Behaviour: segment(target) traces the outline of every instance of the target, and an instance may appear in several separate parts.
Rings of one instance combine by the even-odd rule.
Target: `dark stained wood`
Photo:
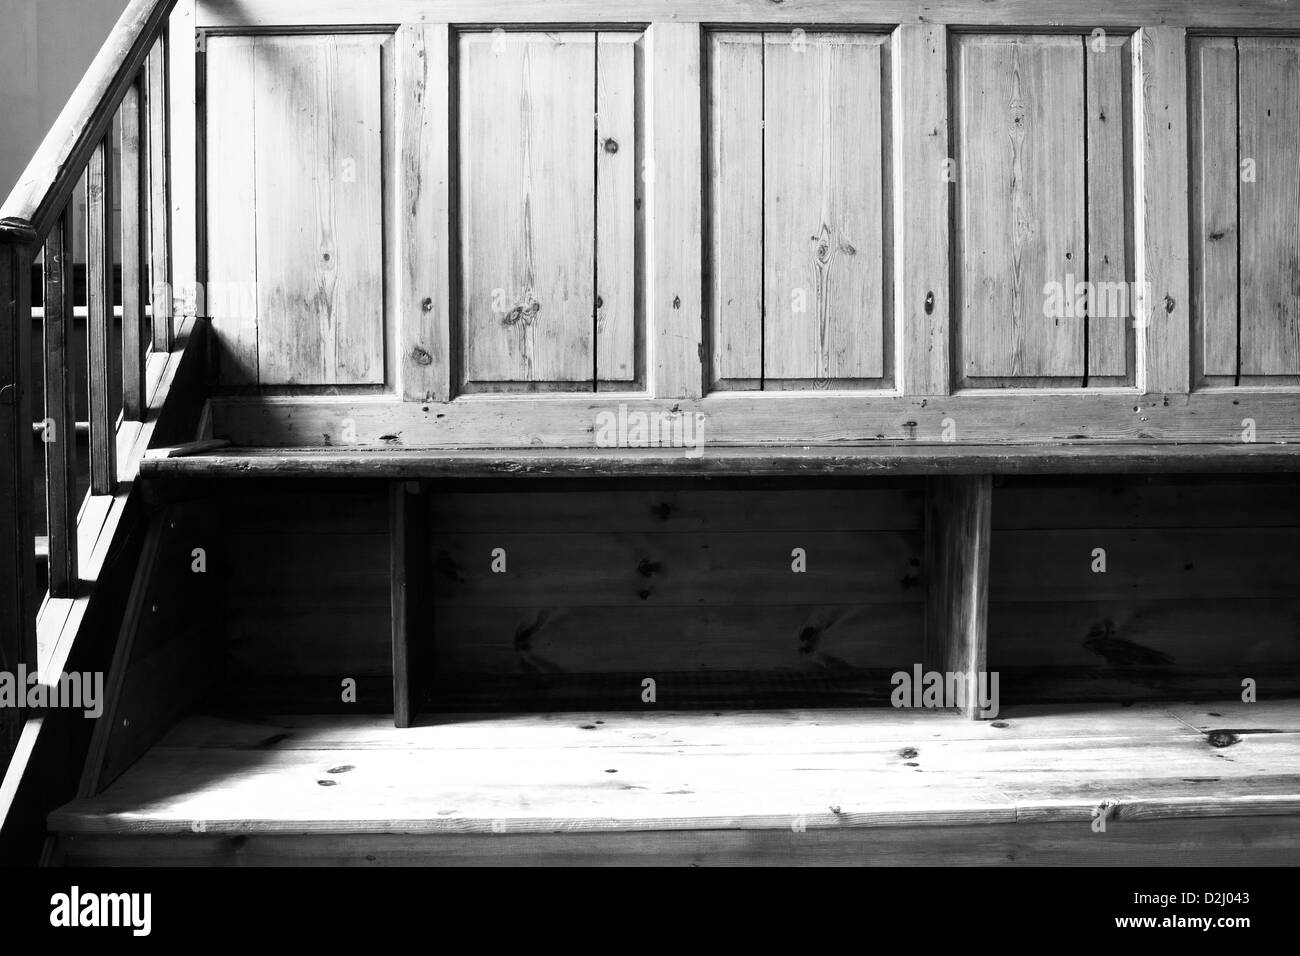
[[[1099,444],[986,446],[954,445],[787,448],[714,448],[697,457],[685,457],[680,450],[559,450],[511,449],[507,451],[459,450],[341,452],[333,449],[238,449],[227,453],[141,461],[142,476],[230,477],[245,476],[276,477],[334,476],[379,478],[706,475],[764,475],[1051,474],[1108,474],[1293,472],[1300,466],[1300,445],[1129,443]]]
[[[992,498],[992,477],[987,475],[940,477],[927,479],[925,563],[926,611],[924,669],[968,675],[968,692],[962,711],[965,717],[978,718],[981,713],[977,697],[980,675],[987,671],[987,615]]]
[[[110,130],[111,122],[156,38],[163,29],[176,0],[131,0],[9,197],[0,208],[0,232],[31,243],[46,236],[69,201],[93,153]]]
[[[147,122],[142,81],[138,76],[128,88],[119,115],[121,150],[121,248],[120,252],[122,315],[121,323],[123,419],[133,421],[142,420],[145,399],[145,369],[144,306],[149,298],[146,282],[149,246],[148,193],[148,166],[146,142],[142,132]]]
[[[49,555],[48,588],[52,597],[73,597],[78,579],[77,540],[77,515],[80,502],[77,492],[77,433],[72,356],[73,330],[73,216],[70,204],[46,241],[44,249],[44,412],[45,500]]]
[[[113,285],[114,239],[112,234],[113,212],[113,184],[110,143],[106,138],[93,154],[87,172],[87,316],[91,444],[90,453],[91,495],[112,494],[117,480],[116,445],[116,413],[111,404],[111,383],[116,370],[115,351],[112,330],[114,306]]]
[[[16,245],[0,237],[0,591],[5,601],[0,607],[0,668],[13,671],[21,661],[31,665],[36,662],[35,593],[37,572],[33,554],[33,531],[30,508],[31,405],[24,381],[30,357],[30,263],[26,254]],[[6,762],[17,744],[22,723],[21,713],[13,708],[0,708],[0,765]]]

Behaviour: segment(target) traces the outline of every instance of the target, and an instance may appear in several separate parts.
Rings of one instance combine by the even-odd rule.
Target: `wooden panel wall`
[[[422,639],[428,709],[511,707],[526,699],[540,707],[596,697],[614,707],[641,707],[642,679],[656,680],[659,707],[805,698],[862,702],[888,698],[888,673],[919,661],[922,625],[920,487],[884,486],[814,490],[603,487],[600,491],[434,492],[432,550],[435,622]]]
[[[1200,37],[1193,39],[1193,171],[1195,188],[1193,246],[1201,377],[1210,384],[1294,384],[1300,381],[1300,196],[1295,185],[1300,174],[1300,40],[1282,37]]]
[[[958,172],[956,337],[962,380],[970,384],[1083,384],[1089,374],[1123,377],[1128,369],[1131,191],[1126,189],[1129,133],[1127,45],[1122,37],[1109,38],[1099,46],[1082,36],[958,35],[954,42],[954,112],[959,163]]]
[[[373,385],[385,382],[383,252],[383,90],[381,64],[382,36],[214,37],[208,48],[208,248],[210,308],[223,357],[222,378],[226,384],[291,385]]]
[[[231,494],[211,503],[220,509],[223,543],[213,566],[222,583],[227,638],[225,664],[228,685],[220,700],[235,708],[270,708],[278,712],[391,711],[392,702],[387,498],[382,489],[332,491],[299,488]],[[350,678],[357,681],[356,704],[344,703],[342,681]]]
[[[800,31],[767,34],[713,33],[710,37],[710,210],[712,283],[711,298],[714,380],[726,388],[803,388],[883,382],[892,345],[890,228],[884,184],[888,177],[889,45],[881,35]]]
[[[632,382],[637,373],[639,186],[640,37],[636,34],[565,32],[498,32],[461,34],[458,48],[461,305],[463,312],[463,383],[468,389],[593,388],[596,383]]]
[[[1110,479],[1010,480],[995,491],[990,571],[989,668],[1000,672],[1004,700],[1173,698],[1182,695],[1235,698],[1242,692],[1242,678],[1254,678],[1270,694],[1294,693],[1300,682],[1300,569],[1291,557],[1300,545],[1300,487],[1292,480],[1227,481]]]

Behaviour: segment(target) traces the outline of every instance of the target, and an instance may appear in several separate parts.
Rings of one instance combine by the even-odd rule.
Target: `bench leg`
[[[926,670],[967,675],[966,691],[962,715],[974,719],[981,717],[978,697],[979,679],[986,669],[988,572],[991,517],[992,479],[990,475],[933,477],[926,480],[925,539],[926,597],[924,660]]]
[[[418,709],[418,676],[417,657],[422,634],[427,641],[430,631],[427,615],[432,603],[426,599],[433,580],[430,575],[428,494],[424,484],[417,481],[393,481],[390,486],[390,566],[394,723],[399,728],[411,727]]]

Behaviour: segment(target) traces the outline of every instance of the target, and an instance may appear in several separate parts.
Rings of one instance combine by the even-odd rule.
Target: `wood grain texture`
[[[400,394],[406,401],[448,401],[452,387],[452,359],[451,250],[453,238],[450,216],[451,192],[451,97],[450,30],[445,24],[421,25],[401,25],[394,40],[397,78],[397,161],[399,293],[399,322],[402,337],[398,368]]]
[[[1139,215],[1136,281],[1145,294],[1143,306],[1136,312],[1140,385],[1148,393],[1184,394],[1190,390],[1190,322],[1187,82],[1186,28],[1174,26],[1143,27],[1134,38],[1141,93],[1135,96],[1140,132],[1134,133],[1139,152],[1134,185],[1135,207]]]
[[[898,282],[897,306],[903,390],[908,395],[947,395],[951,389],[950,354],[949,210],[956,170],[950,166],[948,107],[948,33],[942,25],[904,23],[896,29],[892,54],[895,140],[894,180],[896,184],[895,244]]]
[[[49,540],[48,589],[53,598],[75,597],[78,574],[77,543],[77,516],[80,499],[78,495],[77,436],[71,354],[73,301],[72,276],[73,251],[70,245],[74,231],[70,206],[45,243],[43,260],[45,317],[43,321],[44,391],[44,413],[45,499],[46,533]]]
[[[1164,21],[1177,25],[1247,29],[1281,29],[1300,26],[1300,14],[1280,0],[1248,0],[1227,6],[1214,0],[1188,0],[1172,6],[1168,0],[1106,0],[1084,8],[1072,0],[1004,0],[995,4],[980,0],[942,0],[927,5],[925,15],[930,22],[977,26],[1056,25],[1093,28],[1099,23],[1138,27]],[[774,5],[768,0],[641,0],[612,7],[601,0],[553,0],[529,12],[530,22],[566,24],[599,21],[638,23],[670,18],[683,23],[705,22],[805,24],[812,23],[904,23],[917,16],[916,0],[810,0]],[[517,0],[374,0],[360,7],[352,0],[204,0],[199,4],[198,25],[233,27],[299,26],[318,24],[393,24],[420,18],[430,22],[519,23]]]
[[[773,33],[764,36],[764,380],[811,380],[824,385],[839,379],[879,378],[883,375],[884,261],[881,118],[883,38],[867,35],[814,33],[795,37]]]
[[[708,61],[710,126],[708,190],[709,197],[710,284],[709,307],[712,360],[711,385],[715,388],[756,388],[761,385],[763,337],[763,154],[764,132],[763,33],[710,33]]]
[[[176,339],[173,324],[173,293],[170,162],[171,142],[168,63],[169,53],[168,33],[162,31],[149,53],[144,72],[146,86],[146,106],[149,126],[147,139],[149,151],[148,167],[150,234],[150,285],[153,337],[153,347],[156,351],[170,352]]]
[[[461,250],[461,298],[464,327],[464,383],[592,383],[595,276],[595,156],[593,128],[596,53],[593,33],[499,33],[460,34],[458,51]]]
[[[1201,375],[1235,377],[1238,373],[1239,256],[1238,209],[1239,172],[1238,125],[1238,70],[1235,38],[1200,37],[1195,39],[1190,89],[1193,137],[1193,229],[1191,253],[1194,278],[1195,317],[1200,333]]]
[[[1300,375],[1300,188],[1296,185],[1300,177],[1300,44],[1295,39],[1244,37],[1239,39],[1240,160],[1254,160],[1254,182],[1243,176],[1240,185],[1240,372],[1241,376]]]
[[[261,384],[335,385],[383,383],[384,367],[380,38],[367,36],[259,37],[255,45],[255,110],[259,380]]]
[[[141,421],[145,403],[144,353],[151,336],[146,336],[144,306],[149,297],[146,282],[149,249],[147,133],[142,133],[147,123],[143,85],[138,78],[128,89],[119,112],[121,207],[121,281],[122,403],[124,420]]]
[[[431,625],[428,615],[432,608],[428,595],[429,566],[427,562],[429,522],[428,517],[428,499],[418,483],[392,482],[389,489],[390,521],[389,526],[393,693],[395,727],[410,727],[414,718],[418,688],[416,683],[421,647],[420,638]]]
[[[1086,78],[1087,256],[1087,351],[1089,376],[1122,377],[1130,372],[1129,349],[1131,320],[1132,234],[1132,88],[1132,49],[1128,37],[1106,37],[1101,45],[1088,38],[1083,40]]]
[[[251,385],[259,383],[257,266],[258,258],[258,222],[255,123],[256,101],[256,37],[211,37],[207,51],[206,156],[208,307],[220,368],[220,382],[229,385]]]
[[[641,34],[605,32],[597,34],[596,104],[595,291],[595,380],[608,383],[632,383],[637,377],[637,337],[644,322],[639,247],[645,238],[641,231],[643,144],[639,128],[643,110],[644,79],[643,40]]]
[[[956,478],[931,478],[926,481],[925,582],[926,623],[923,659],[928,670],[966,675],[966,694],[961,714],[972,719],[980,717],[979,692],[981,676],[987,671],[988,643],[987,616],[991,535],[992,479],[988,474]]]
[[[1084,271],[1085,207],[1083,158],[1077,144],[1084,129],[1083,42],[1077,37],[960,36],[956,49],[959,122],[959,261],[961,370],[962,378],[1081,377],[1084,372],[1084,321],[1080,315],[1047,315],[1048,293]]]
[[[703,171],[701,64],[703,39],[698,24],[655,22],[646,32],[646,64],[648,140],[647,237],[649,291],[648,322],[650,393],[659,398],[697,398],[703,393],[703,284],[700,265],[702,261]]]
[[[1188,859],[1259,860],[1231,851],[1253,819],[1266,822],[1249,840],[1279,863],[1297,844],[1286,823],[1300,806],[1293,705],[1284,705],[1277,733],[1241,734],[1228,761],[1208,737],[1212,730],[1253,716],[1226,700],[1211,707],[1008,709],[996,727],[951,719],[942,713],[891,709],[797,710],[716,714],[587,712],[499,717],[452,716],[399,732],[377,719],[353,716],[224,721],[192,716],[102,795],[59,807],[48,820],[61,839],[121,838],[126,845],[99,850],[101,860],[131,854],[130,841],[145,839],[153,853],[195,853],[189,840],[225,839],[224,848],[205,847],[204,859],[237,863],[242,855],[289,863],[284,841],[291,834],[312,838],[294,852],[362,860],[354,841],[383,845],[384,834],[400,834],[410,860],[476,834],[478,851],[500,860],[523,850],[515,841],[532,838],[529,849],[595,861],[593,839],[629,841],[601,847],[614,860],[621,853],[697,862],[753,859],[753,844],[782,839],[787,851],[823,859],[916,861],[917,847],[936,860],[1006,859],[1030,840],[1029,860],[1185,863]],[[1097,807],[1110,803],[1105,840],[1089,830]],[[723,840],[735,831],[748,834],[750,850]],[[1123,840],[1123,851],[1089,849]],[[690,837],[690,849],[673,841],[672,832]],[[834,856],[847,840],[851,856]],[[834,842],[815,842],[824,831]]]
[[[111,383],[119,368],[113,334],[113,269],[115,244],[112,227],[113,181],[110,144],[107,138],[94,153],[87,169],[87,317],[90,442],[91,495],[112,495],[117,482],[116,441],[117,410],[111,406]]]

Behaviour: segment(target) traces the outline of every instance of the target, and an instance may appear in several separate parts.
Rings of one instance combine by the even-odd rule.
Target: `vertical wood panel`
[[[987,616],[991,530],[992,477],[987,475],[932,478],[926,480],[926,610],[924,662],[927,669],[942,672],[965,673],[975,678],[987,669]],[[979,715],[978,699],[968,692],[963,715],[973,718]],[[970,685],[977,690],[977,680]]]
[[[709,80],[710,136],[709,151],[710,331],[713,384],[757,388],[762,377],[763,309],[763,35],[756,33],[711,34],[708,70]]]
[[[1071,274],[1082,280],[1084,269],[1084,172],[1080,140],[1084,130],[1082,45],[1078,37],[1035,37],[985,36],[960,39],[958,63],[961,153],[960,174],[961,313],[962,372],[964,377],[1038,377],[1083,376],[1083,318],[1044,315],[1045,288],[1050,282],[1064,286]]]
[[[258,383],[257,219],[255,114],[256,64],[254,53],[258,37],[219,37],[209,39],[207,55],[207,216],[207,306],[220,358],[220,376],[223,384],[245,385]]]
[[[944,26],[928,24],[902,24],[895,32],[892,91],[895,105],[894,126],[896,132],[894,174],[897,189],[895,227],[899,282],[897,311],[902,324],[901,345],[902,388],[909,395],[946,395],[950,392],[949,343],[951,307],[949,292],[949,212],[956,171],[950,164],[948,114],[948,37]]]
[[[702,272],[702,152],[701,27],[697,24],[658,22],[650,25],[646,38],[649,139],[647,247],[648,251],[650,347],[651,391],[658,398],[696,398],[702,394],[704,376],[702,338],[703,289]]]
[[[147,119],[143,112],[144,97],[141,83],[138,78],[128,89],[119,114],[121,171],[121,271],[122,399],[124,420],[142,421],[145,400],[144,363],[144,304],[148,296],[144,278],[148,252],[147,185],[147,157],[142,154],[143,139],[140,133]]]
[[[595,376],[598,382],[632,383],[636,376],[636,332],[640,323],[641,299],[638,295],[637,236],[639,187],[637,112],[641,48],[639,34],[599,33],[597,37],[596,221]]]
[[[1199,325],[1203,375],[1237,375],[1238,270],[1238,128],[1237,105],[1238,76],[1236,42],[1232,38],[1198,37],[1194,48],[1197,60],[1193,73],[1192,103],[1194,136],[1193,151],[1194,226],[1192,252],[1196,275],[1197,319]]]
[[[395,725],[400,728],[410,727],[416,714],[419,691],[417,676],[419,669],[418,648],[433,632],[432,622],[426,618],[432,603],[426,597],[432,581],[432,571],[429,561],[429,517],[428,498],[420,483],[400,481],[390,484],[389,508],[393,691]]]
[[[171,352],[174,333],[172,325],[173,299],[172,295],[170,186],[169,179],[170,131],[167,73],[168,51],[167,35],[162,34],[148,57],[146,68],[148,121],[150,238],[150,287],[152,311],[153,347],[156,351]]]
[[[383,347],[381,84],[379,39],[372,37],[325,36],[260,39],[255,49],[256,73],[258,364],[261,384],[379,384],[384,380]]]
[[[795,40],[783,33],[764,37],[764,379],[879,378],[883,373],[883,249],[880,37],[848,35],[811,35]]]
[[[53,229],[44,246],[44,417],[46,422],[43,445],[45,460],[47,534],[49,543],[48,588],[52,597],[73,597],[78,576],[77,549],[77,449],[74,386],[72,369],[73,319],[73,225],[72,208],[71,203]]]
[[[1241,245],[1240,359],[1242,375],[1300,375],[1300,44],[1289,38],[1240,38],[1239,43],[1241,160],[1254,159],[1255,181],[1243,180],[1240,189]]]
[[[1131,307],[1129,297],[1132,259],[1130,218],[1132,186],[1129,172],[1132,152],[1128,144],[1131,54],[1127,38],[1106,37],[1103,47],[1083,39],[1086,65],[1087,232],[1088,330],[1088,374],[1095,376],[1123,376],[1129,371],[1128,348]]]
[[[465,323],[465,377],[468,382],[592,382],[593,363],[594,269],[594,131],[595,47],[593,34],[496,33],[462,35],[459,48],[460,206],[462,229],[462,305]]]
[[[406,401],[447,401],[451,394],[451,244],[453,239],[450,218],[450,89],[451,73],[448,25],[402,25],[396,35],[397,113],[397,214],[399,274],[398,308],[401,339],[398,369],[400,394]]]
[[[95,495],[113,494],[116,485],[116,415],[111,406],[111,382],[116,370],[114,341],[111,333],[113,317],[113,278],[114,244],[112,232],[113,190],[110,143],[107,138],[96,147],[87,169],[87,333],[89,356],[90,492]]]
[[[1141,95],[1139,103],[1141,156],[1137,165],[1135,204],[1142,217],[1135,278],[1140,289],[1145,288],[1144,307],[1137,314],[1140,336],[1139,356],[1147,393],[1187,393],[1190,388],[1190,344],[1186,52],[1186,29],[1162,26],[1141,29],[1136,50],[1140,65]]]

